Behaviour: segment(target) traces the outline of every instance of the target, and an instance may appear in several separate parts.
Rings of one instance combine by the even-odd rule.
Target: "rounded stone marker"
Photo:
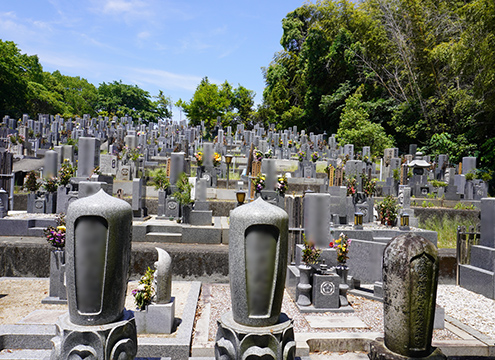
[[[439,264],[436,247],[429,241],[422,237],[408,233],[395,237],[392,241],[384,250],[383,265],[384,315],[385,346],[391,351],[397,354],[408,357],[428,357],[434,350],[431,346],[436,299]]]
[[[67,283],[67,292],[70,320],[74,325],[102,325],[120,320],[123,316],[131,249],[132,217],[131,207],[127,202],[113,197],[101,190],[94,195],[77,200],[69,205],[67,213],[66,269]]]
[[[271,326],[278,322],[280,315],[286,276],[288,233],[288,216],[285,211],[259,198],[254,202],[238,207],[231,212],[229,238],[229,262],[232,308],[234,321],[240,324],[248,326]]]

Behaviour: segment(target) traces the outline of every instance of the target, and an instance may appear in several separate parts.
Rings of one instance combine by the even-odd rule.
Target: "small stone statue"
[[[165,304],[170,303],[171,299],[171,280],[172,274],[171,270],[172,264],[172,260],[169,254],[164,250],[160,248],[156,248],[158,255],[158,261],[154,263],[155,268],[156,270],[154,276],[154,282],[156,293],[155,297],[154,302],[158,304]]]

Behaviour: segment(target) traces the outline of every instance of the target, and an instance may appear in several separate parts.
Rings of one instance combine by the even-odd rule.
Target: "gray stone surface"
[[[171,293],[172,271],[172,260],[168,252],[161,248],[156,248],[158,255],[158,259],[155,263],[155,272],[154,277],[155,295],[154,302],[158,304],[167,304],[171,302]]]
[[[96,167],[99,166],[100,142],[97,138],[80,137],[78,141],[78,152],[77,177],[88,178]]]
[[[385,249],[383,259],[384,322],[384,336],[386,348],[393,352],[403,356],[414,357],[426,357],[434,351],[431,345],[435,310],[439,264],[436,247],[430,242],[422,237],[409,234],[405,234],[396,237]]]
[[[57,177],[58,172],[59,158],[58,160],[59,155],[57,152],[52,150],[48,150],[45,154],[43,172],[43,176],[46,178],[50,178]]]
[[[235,321],[231,312],[227,312],[218,322],[218,329],[215,346],[215,360],[226,359],[232,360],[237,359],[242,359],[261,358],[275,360],[295,360],[296,344],[294,337],[292,322],[285,314],[281,314],[276,323],[270,326],[260,327],[245,326],[240,324]]]
[[[122,318],[128,275],[131,248],[132,216],[131,207],[124,201],[112,197],[101,190],[96,194],[76,201],[69,205],[67,216],[66,259],[67,290],[70,318],[73,324],[84,326],[106,324],[116,321]]]
[[[340,307],[339,299],[339,286],[341,281],[339,276],[335,274],[325,275],[317,274],[313,274],[313,284],[312,303],[315,308],[324,309],[335,309]]]
[[[231,212],[229,242],[229,260],[231,292],[233,315],[235,322],[249,326],[270,326],[276,324],[279,318],[280,314],[285,282],[287,259],[288,216],[285,211],[258,198],[254,202],[238,207]]]
[[[481,200],[481,229],[480,245],[488,247],[495,248],[495,198],[485,198]]]
[[[329,194],[308,193],[304,197],[304,227],[307,240],[314,242],[317,246],[322,247],[328,246],[330,235],[330,228],[331,214],[330,209],[331,195]]]
[[[137,334],[170,334],[173,332],[175,319],[175,298],[171,298],[171,302],[164,304],[151,304],[147,306],[145,310],[135,311],[134,314],[136,321]]]

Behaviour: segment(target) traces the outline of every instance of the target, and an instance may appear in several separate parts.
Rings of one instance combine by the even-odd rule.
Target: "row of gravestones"
[[[66,271],[69,312],[56,322],[57,334],[53,341],[52,359],[84,358],[105,359],[133,359],[137,352],[136,322],[132,314],[124,309],[124,305],[130,256],[132,210],[130,205],[101,191],[96,194],[77,201],[70,205],[67,217]],[[281,312],[286,273],[288,244],[288,214],[283,210],[260,199],[232,210],[230,218],[229,249],[229,265],[231,290],[232,310],[219,319],[215,347],[215,359],[245,359],[257,357],[285,360],[294,359],[296,347],[292,320]],[[442,356],[441,352],[432,348],[431,344],[438,272],[438,259],[435,247],[425,239],[407,234],[394,239],[385,249],[383,263],[384,293],[384,319],[385,343],[376,342],[371,346],[370,357],[377,359],[393,354],[416,358],[430,356]],[[157,278],[165,283],[156,286],[165,293],[158,292],[158,301],[170,302],[170,258],[161,253],[157,266]]]

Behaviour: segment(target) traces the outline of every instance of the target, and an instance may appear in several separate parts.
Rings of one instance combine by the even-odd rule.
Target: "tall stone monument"
[[[134,359],[137,349],[136,325],[132,313],[125,311],[124,306],[128,277],[131,249],[132,217],[131,206],[124,201],[111,197],[102,190],[95,194],[69,204],[67,215],[66,265],[67,293],[69,312],[58,319],[56,326],[56,337],[52,339],[53,345],[51,360],[74,359]]]
[[[224,314],[218,322],[215,350],[215,359],[234,360],[255,357],[278,360],[293,360],[296,348],[292,322],[281,310],[286,273],[288,242],[288,216],[285,211],[259,198],[254,202],[238,207],[230,213],[229,258],[232,311]]]
[[[447,359],[439,349],[431,347],[436,303],[436,297],[438,281],[439,263],[436,247],[423,237],[408,233],[394,238],[384,250],[383,261],[384,320],[384,343],[377,341],[372,343],[369,356],[371,360],[400,359]]]

